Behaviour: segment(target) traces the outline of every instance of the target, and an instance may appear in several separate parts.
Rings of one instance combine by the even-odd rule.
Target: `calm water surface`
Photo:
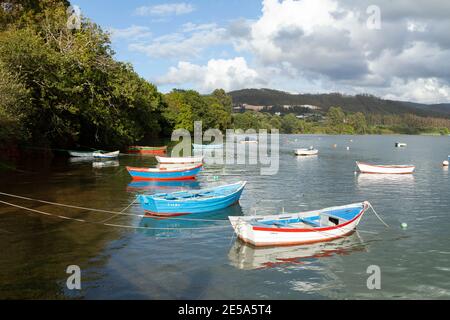
[[[0,191],[56,202],[117,211],[122,210],[134,200],[136,194],[205,187],[242,180],[249,181],[239,204],[223,211],[200,216],[211,221],[143,219],[132,215],[122,216],[56,207],[40,203],[0,196],[0,200],[55,214],[99,223],[86,223],[38,214],[0,204],[0,298],[172,299],[304,299],[389,298],[450,299],[450,225],[449,172],[441,164],[450,152],[450,137],[419,136],[318,136],[282,135],[280,143],[280,168],[277,175],[261,177],[259,167],[254,165],[205,166],[197,182],[168,184],[133,183],[125,169],[125,165],[146,166],[155,164],[154,158],[124,156],[119,158],[119,166],[94,168],[92,163],[61,158],[46,164],[21,165],[15,172],[0,172]],[[387,230],[370,211],[361,221],[358,232],[336,241],[313,245],[277,248],[254,249],[236,241],[227,220],[227,215],[268,214],[308,210],[355,202],[369,200],[391,228]],[[415,175],[393,177],[355,174],[355,160],[390,164],[412,163],[417,166]],[[82,270],[82,290],[74,291],[66,289],[67,265],[79,265]],[[369,290],[366,285],[368,265],[378,265],[381,270],[381,290]],[[293,156],[293,148],[316,146],[320,152],[318,157],[300,158]],[[126,212],[132,214],[143,214],[138,204],[133,204]],[[407,148],[393,148],[396,141],[407,142]],[[402,221],[409,225],[405,231],[399,227]],[[104,222],[122,227],[104,226]]]

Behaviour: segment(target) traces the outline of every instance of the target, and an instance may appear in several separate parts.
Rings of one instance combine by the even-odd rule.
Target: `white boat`
[[[117,158],[119,155],[120,151],[109,152],[95,151],[97,152],[93,152],[93,157],[96,158]]]
[[[413,165],[375,165],[363,163],[357,161],[356,164],[358,168],[361,173],[384,174],[411,174],[415,171],[415,166]]]
[[[256,140],[240,140],[239,143],[242,144],[256,144],[259,142]]]
[[[314,147],[309,147],[311,148],[300,148],[295,150],[295,154],[298,156],[303,156],[316,155],[318,154],[318,150],[313,148]]]
[[[69,155],[72,157],[90,158],[92,158],[94,152],[92,151],[83,152],[77,151],[68,151]]]
[[[352,232],[358,224],[364,213],[369,208],[370,203],[366,201],[365,202],[300,213],[262,216],[229,216],[230,222],[235,232],[240,239],[245,242],[255,246],[270,246],[293,245],[320,242],[332,240],[346,235]]]
[[[197,163],[201,163],[203,160],[203,156],[180,157],[168,157],[156,156],[157,161],[162,164],[180,164]]]
[[[396,142],[395,145],[395,147],[405,147],[408,145],[405,143]]]

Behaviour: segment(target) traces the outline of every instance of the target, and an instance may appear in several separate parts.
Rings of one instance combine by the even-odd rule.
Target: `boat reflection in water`
[[[179,217],[143,217],[140,222],[138,232],[147,236],[159,238],[168,238],[191,237],[204,232],[219,232],[226,230],[232,232],[231,226],[229,225],[228,216],[233,215],[242,216],[242,207],[237,203],[229,207],[216,211]]]
[[[140,180],[134,180],[128,184],[127,189],[128,192],[143,191],[155,193],[160,192],[166,192],[168,193],[178,191],[194,189],[200,189],[200,182],[196,180],[180,180],[162,181]]]
[[[284,266],[288,266],[294,264],[302,264],[309,259],[317,259],[329,257],[336,255],[348,255],[354,252],[362,252],[367,250],[366,245],[360,237],[357,231],[350,235],[331,241],[304,245],[261,248],[257,248],[249,245],[237,239],[229,252],[229,259],[232,265],[239,269],[246,270],[261,269]]]
[[[102,168],[113,167],[117,167],[120,165],[118,160],[110,160],[104,161],[106,160],[101,161],[97,160],[93,162],[92,163],[92,167],[97,169]]]
[[[365,187],[376,186],[391,185],[389,186],[396,185],[403,187],[414,184],[415,180],[414,175],[410,174],[376,174],[362,173],[358,173],[357,180],[358,186]]]

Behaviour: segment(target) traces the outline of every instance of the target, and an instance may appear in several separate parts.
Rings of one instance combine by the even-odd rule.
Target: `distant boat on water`
[[[406,143],[396,142],[395,145],[395,147],[405,147],[408,145]]]
[[[196,175],[202,170],[203,163],[187,166],[177,165],[179,166],[173,167],[146,168],[130,167],[126,167],[129,173],[133,179],[140,180],[154,180],[158,181],[177,180],[184,180],[195,179]]]
[[[128,148],[128,153],[131,154],[143,154],[154,155],[165,154],[167,151],[167,146],[154,147],[150,146],[131,146],[129,147]]]
[[[314,147],[309,147],[311,148],[300,148],[295,150],[295,154],[298,156],[305,156],[316,155],[318,154],[318,150],[313,148]]]
[[[178,164],[197,163],[201,163],[203,160],[203,156],[182,157],[168,157],[156,156],[156,159],[159,163],[164,164]]]
[[[100,158],[107,159],[116,158],[119,156],[120,152],[121,151],[107,152],[100,151],[97,151],[93,152],[93,157],[96,158]]]
[[[194,149],[202,150],[219,149],[223,148],[223,144],[222,143],[220,144],[196,144],[194,143],[192,144]]]
[[[384,174],[411,174],[415,171],[415,166],[413,165],[376,165],[359,162],[357,160],[356,164],[358,168],[361,173]]]

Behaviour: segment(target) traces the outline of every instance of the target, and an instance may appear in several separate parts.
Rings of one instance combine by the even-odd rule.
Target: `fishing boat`
[[[159,163],[164,164],[178,164],[197,163],[201,163],[203,160],[203,156],[182,157],[168,157],[156,156],[156,159]]]
[[[293,245],[320,242],[332,240],[346,235],[350,233],[355,229],[363,215],[370,205],[369,201],[364,202],[300,213],[262,216],[246,216],[240,217],[230,216],[229,220],[235,232],[240,239],[245,242],[255,246],[272,246]]]
[[[411,174],[415,171],[415,166],[413,165],[375,165],[363,163],[357,161],[356,164],[358,168],[361,173],[384,174]]]
[[[88,158],[92,158],[93,156],[94,151],[68,151],[69,155],[72,157]]]
[[[165,154],[167,151],[167,146],[156,147],[146,146],[132,146],[128,147],[128,153],[131,154],[148,154],[152,155],[159,154]]]
[[[174,180],[186,180],[195,179],[196,175],[199,173],[202,168],[203,164],[202,163],[189,166],[166,167],[148,168],[126,167],[129,173],[133,179],[138,180],[155,180],[159,181]]]
[[[395,147],[405,147],[408,145],[405,143],[396,142],[395,145]]]
[[[108,152],[99,151],[95,151],[94,153],[93,151],[93,157],[96,158],[102,158],[106,159],[117,158],[119,155],[120,151]]]
[[[194,143],[192,144],[194,149],[208,150],[215,149],[219,149],[223,148],[223,144],[205,144],[207,145],[201,144],[196,144]]]
[[[297,149],[295,150],[295,154],[298,156],[305,156],[316,155],[318,154],[318,150],[313,148],[314,147],[309,147],[311,148],[303,148]]]
[[[197,213],[209,212],[223,209],[238,202],[247,181],[241,181],[236,183],[212,188],[196,190],[182,191],[170,193],[159,193],[151,195],[139,195],[138,198],[141,205],[147,214],[154,216],[176,216]]]

